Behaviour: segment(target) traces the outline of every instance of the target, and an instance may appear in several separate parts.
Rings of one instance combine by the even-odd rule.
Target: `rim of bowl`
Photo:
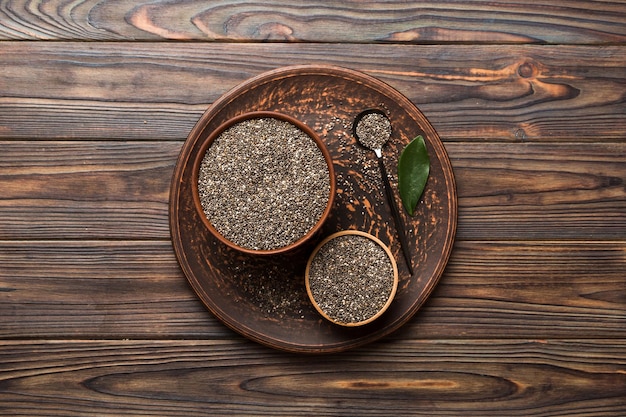
[[[211,132],[203,142],[194,160],[192,176],[192,185],[194,205],[204,224],[210,232],[214,236],[222,243],[235,250],[252,255],[275,255],[289,252],[301,246],[317,233],[328,217],[333,206],[336,190],[336,182],[332,157],[323,141],[308,125],[292,116],[274,111],[255,111],[244,113],[233,117],[224,122]],[[295,241],[285,246],[271,249],[254,249],[243,247],[226,238],[213,226],[203,210],[199,195],[198,183],[200,166],[208,149],[218,136],[231,126],[247,120],[261,118],[273,118],[290,123],[302,131],[315,142],[323,155],[329,172],[330,188],[330,194],[324,211],[314,226],[304,235]]]
[[[344,230],[339,232],[334,233],[327,237],[318,244],[309,257],[306,265],[305,274],[305,284],[307,293],[312,304],[319,314],[329,321],[335,324],[347,327],[353,327],[360,326],[371,323],[378,318],[388,309],[395,297],[399,281],[399,276],[396,261],[389,247],[376,237],[368,233],[357,230]],[[329,316],[319,305],[312,294],[310,286],[310,268],[313,260],[319,251],[325,244],[334,239],[346,235],[355,235],[368,238],[378,244],[386,253],[392,265],[393,271],[393,283],[392,290],[385,304],[380,308],[376,314],[362,321],[346,323],[336,320]]]

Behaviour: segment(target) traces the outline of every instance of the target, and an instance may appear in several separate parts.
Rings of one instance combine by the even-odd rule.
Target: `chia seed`
[[[291,318],[303,318],[303,310],[308,307],[310,303],[303,288],[302,282],[294,268],[293,264],[287,264],[283,262],[275,264],[263,264],[261,268],[254,266],[238,265],[231,269],[230,274],[235,282],[238,282],[245,298],[250,302],[262,317],[273,320],[281,320]],[[259,274],[259,270],[264,271]]]
[[[391,124],[388,118],[382,114],[375,112],[364,115],[358,122],[356,128],[356,134],[361,144],[370,149],[381,149],[383,145],[387,142],[391,134]]]
[[[365,321],[375,316],[387,303],[393,293],[395,276],[392,262],[388,254],[379,244],[365,236],[348,234],[331,239],[320,248],[312,260],[309,267],[308,284],[311,295],[319,307],[332,321],[342,324],[353,324]]]
[[[241,247],[256,250],[271,250],[292,244],[310,231],[322,216],[330,197],[330,184],[329,171],[322,152],[312,138],[296,126],[282,120],[271,118],[247,119],[228,128],[218,136],[208,149],[201,163],[198,182],[199,195],[203,211],[215,229],[227,239]]]

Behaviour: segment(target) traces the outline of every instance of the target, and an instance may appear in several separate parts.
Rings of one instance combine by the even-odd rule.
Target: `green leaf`
[[[398,166],[398,187],[403,206],[409,215],[413,216],[416,207],[422,194],[429,175],[430,165],[429,157],[423,137],[420,135],[411,141],[404,149],[399,157]]]

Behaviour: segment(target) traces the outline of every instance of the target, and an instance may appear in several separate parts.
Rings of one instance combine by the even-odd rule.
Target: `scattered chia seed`
[[[322,246],[311,261],[309,269],[309,288],[313,298],[321,310],[332,320],[339,323],[348,324],[360,323],[376,315],[385,305],[391,296],[394,285],[394,268],[386,251],[377,243],[365,236],[350,234],[339,236],[330,240]]]
[[[361,144],[370,149],[381,149],[384,144],[388,141],[391,134],[391,124],[388,118],[382,114],[375,112],[364,115],[358,122],[356,128],[356,134]]]
[[[237,265],[230,271],[234,281],[240,283],[244,296],[257,310],[262,317],[269,319],[303,318],[303,310],[310,306],[310,302],[304,290],[301,278],[297,273],[298,269],[294,269],[294,264],[283,262],[279,264],[264,264],[262,268],[255,266]]]
[[[270,250],[286,246],[298,240],[311,230],[322,216],[330,196],[330,184],[329,171],[323,154],[314,141],[304,132],[288,122],[272,118],[247,119],[230,127],[220,134],[207,150],[200,167],[198,183],[199,195],[204,213],[217,231],[230,241],[244,248],[256,250]]]

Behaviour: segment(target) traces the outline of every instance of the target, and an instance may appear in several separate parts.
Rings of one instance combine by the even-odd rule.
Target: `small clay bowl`
[[[395,259],[390,250],[384,243],[374,236],[364,232],[355,230],[345,230],[328,236],[314,249],[307,262],[305,273],[305,282],[307,293],[313,305],[320,315],[335,324],[348,327],[361,326],[372,322],[381,316],[393,302],[398,286],[398,271]],[[362,256],[346,259],[350,250],[359,250],[359,246],[374,254],[373,257]],[[385,271],[385,277],[377,273],[382,264]],[[338,239],[344,239],[344,244],[339,243]],[[338,312],[341,307],[344,312]],[[359,305],[354,307],[351,303]]]
[[[257,111],[239,115],[226,121],[216,129],[201,143],[201,147],[195,158],[193,168],[192,185],[194,205],[203,223],[211,234],[221,242],[231,248],[244,253],[255,255],[276,255],[291,252],[301,247],[317,234],[329,215],[332,208],[336,189],[336,182],[332,159],[325,145],[316,133],[304,123],[288,115],[271,111]],[[326,163],[329,175],[330,192],[324,211],[312,228],[303,235],[286,245],[268,249],[258,249],[241,246],[227,238],[215,228],[205,213],[200,200],[198,183],[200,167],[207,151],[216,139],[227,129],[239,123],[252,119],[264,119],[271,118],[286,122],[294,126],[307,135],[317,146],[321,152]]]

